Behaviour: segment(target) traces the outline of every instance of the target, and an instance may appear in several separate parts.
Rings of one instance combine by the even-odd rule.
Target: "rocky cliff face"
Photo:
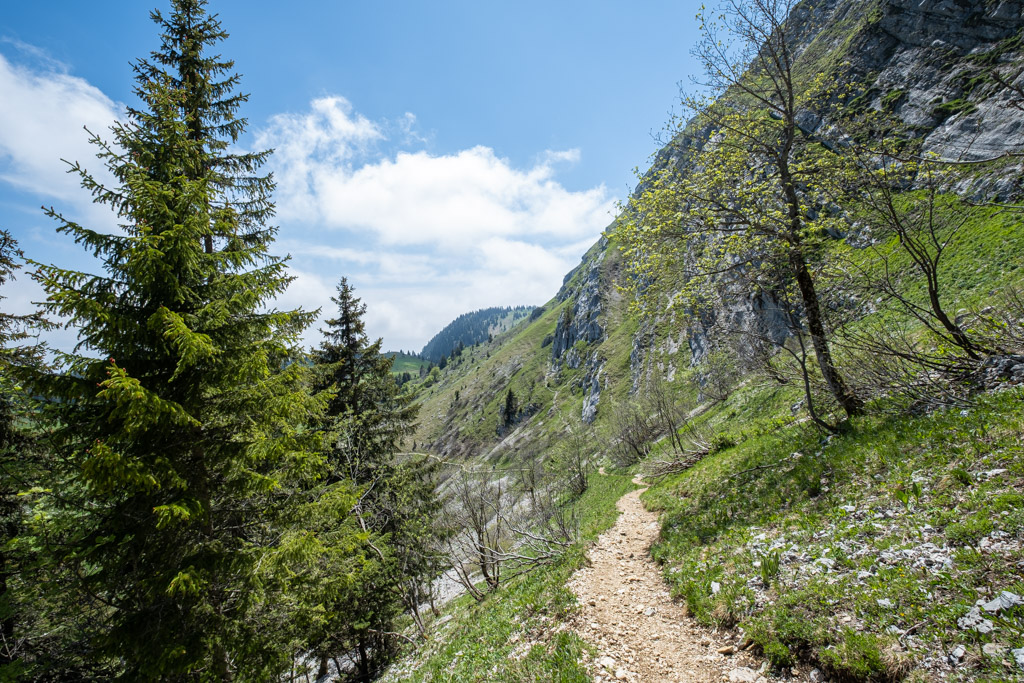
[[[552,342],[552,362],[564,361],[571,368],[578,368],[582,360],[575,347],[578,341],[588,343],[599,341],[605,332],[599,320],[602,312],[600,288],[601,266],[605,259],[606,239],[600,245],[601,251],[593,258],[581,264],[581,277],[578,283],[570,282],[564,285],[558,296],[559,301],[571,301],[559,317]]]
[[[605,330],[601,323],[602,311],[602,272],[607,254],[607,240],[602,238],[596,251],[568,276],[556,299],[569,302],[559,317],[553,337],[551,357],[552,368],[555,373],[562,362],[571,369],[584,368],[584,377],[579,384],[584,393],[581,419],[588,424],[595,419],[601,391],[600,377],[604,365],[597,350],[591,350],[589,346],[603,339]]]
[[[882,2],[875,21],[868,23],[850,49],[851,77],[863,83],[873,108],[890,110],[906,123],[912,134],[922,137],[922,150],[945,159],[971,161],[1024,152],[1024,71],[1020,67],[1023,52],[1021,38],[1024,27],[1024,2],[1013,0],[986,2],[962,0],[889,0]],[[1019,164],[1011,164],[995,178],[979,182],[974,190],[1006,198],[1020,193]],[[857,5],[849,0],[838,5]]]
[[[796,52],[801,66],[816,72],[831,63],[839,81],[853,85],[858,104],[894,114],[906,125],[907,134],[919,140],[921,152],[949,160],[975,161],[1003,157],[1002,167],[979,175],[966,174],[954,189],[961,194],[1004,201],[1024,195],[1024,134],[1024,0],[805,0],[794,9],[790,19],[798,24]],[[739,330],[757,326],[760,332],[776,341],[789,335],[789,318],[769,296],[732,297],[736,304],[717,319],[698,322],[689,329],[687,341],[693,364],[704,358],[719,340],[714,339],[716,323]],[[702,147],[712,131],[692,125],[656,155],[652,169],[674,166],[684,171],[691,149]],[[650,355],[673,341],[659,341],[651,326],[641,325],[633,340],[631,363],[634,392],[639,388],[641,377],[650,373]],[[798,117],[803,131],[827,139],[836,129],[834,121],[808,110]]]

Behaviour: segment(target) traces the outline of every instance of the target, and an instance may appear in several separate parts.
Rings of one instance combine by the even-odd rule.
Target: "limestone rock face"
[[[872,0],[825,0],[821,2],[803,2],[794,9],[790,19],[798,24],[795,52],[799,59],[812,60],[830,54],[833,62],[840,56],[845,65],[837,78],[860,89],[876,109],[888,107],[924,141],[924,151],[938,153],[942,158],[974,160],[1024,151],[1024,75],[1018,67],[1024,63],[1024,46],[1020,40],[1024,25],[1024,0],[994,0],[990,2],[970,2],[966,0],[886,0],[879,6]],[[690,149],[703,147],[711,131],[693,125],[659,152],[652,168],[683,167]],[[828,138],[830,122],[815,112],[804,112],[797,118],[803,130]],[[993,70],[1009,84],[1009,88],[990,77]]]
[[[1016,91],[1024,82],[1015,69],[1003,69],[1021,61],[1021,46],[1014,42],[1024,28],[1024,2],[1017,0],[984,3],[949,0],[889,0],[875,30],[865,41],[862,70],[877,69],[878,76],[875,82],[881,96],[898,88],[904,95],[895,112],[907,123],[920,127],[924,140],[923,150],[948,159],[976,160],[1024,151],[1024,112],[1021,93]],[[985,76],[986,70],[994,69],[1010,79],[1008,88]],[[1002,195],[1013,195],[1015,187],[989,185],[984,188]],[[963,107],[948,108],[940,105],[962,101]]]
[[[584,396],[581,418],[584,423],[592,423],[596,417],[597,410],[601,392],[601,377],[605,364],[599,359],[597,351],[594,351],[587,364],[587,374],[583,382]]]
[[[1000,167],[982,174],[969,174],[950,190],[974,199],[1017,200],[1024,195],[1024,158],[1006,155],[1024,154],[1024,0],[883,0],[817,0],[799,3],[789,19],[796,23],[794,53],[806,64],[842,63],[836,79],[853,87],[872,108],[889,111],[905,123],[910,134],[920,140],[922,153],[937,155],[940,159],[969,161],[1005,157]],[[771,297],[743,298],[732,309],[719,313],[717,319],[692,324],[688,339],[693,363],[698,363],[715,347],[715,323],[741,329],[756,326],[774,340],[788,336],[790,323]],[[685,172],[690,154],[706,145],[713,131],[691,122],[682,133],[657,153],[651,171],[673,167]],[[796,117],[802,130],[828,143],[843,144],[839,127],[820,112],[804,111]],[[630,361],[636,391],[641,370],[651,366],[643,357],[657,348],[657,341],[646,326],[639,327]],[[642,180],[636,192],[647,188]]]
[[[602,238],[597,252],[585,257],[583,262],[568,275],[557,298],[568,303],[560,315],[553,333],[551,359],[552,367],[557,368],[563,363],[571,369],[583,368],[585,372],[579,384],[583,392],[581,419],[588,424],[595,419],[602,389],[600,380],[604,364],[596,350],[590,351],[590,346],[604,339],[605,331],[602,321],[604,311],[602,303],[602,279],[606,266],[607,240]]]
[[[600,288],[601,267],[606,254],[602,251],[596,258],[582,264],[585,270],[580,284],[573,288],[563,288],[559,298],[571,300],[558,319],[552,343],[552,361],[558,361],[571,352],[578,341],[589,343],[601,340],[605,331],[598,320],[602,312]],[[580,359],[571,357],[566,360],[570,367],[578,368]]]

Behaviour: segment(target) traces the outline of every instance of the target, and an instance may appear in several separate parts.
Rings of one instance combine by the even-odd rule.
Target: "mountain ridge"
[[[436,363],[447,357],[460,346],[466,347],[475,345],[509,329],[532,312],[535,306],[503,306],[485,308],[461,314],[443,328],[426,343],[420,353],[423,358]]]

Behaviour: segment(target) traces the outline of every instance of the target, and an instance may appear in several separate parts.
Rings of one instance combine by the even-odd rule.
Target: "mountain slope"
[[[480,343],[495,335],[508,330],[521,320],[529,315],[533,308],[532,306],[518,306],[514,307],[494,307],[463,314],[447,325],[430,340],[423,348],[420,355],[435,363],[448,356],[459,346],[466,347]]]
[[[653,550],[675,595],[702,624],[734,629],[780,672],[801,663],[834,680],[1016,680],[1024,676],[1024,608],[1002,595],[1024,596],[1019,570],[1024,562],[1024,422],[1021,410],[1024,356],[1005,356],[984,367],[984,382],[1004,390],[978,396],[954,410],[908,412],[879,398],[868,415],[850,420],[842,434],[827,436],[804,420],[801,389],[714,357],[714,329],[673,312],[643,315],[620,288],[630,283],[612,225],[531,321],[471,350],[418,393],[422,409],[416,444],[450,461],[511,469],[539,454],[556,470],[558,449],[569,434],[587,428],[596,458],[610,469],[627,436],[622,430],[623,416],[657,412],[652,399],[662,391],[690,420],[679,434],[698,454],[682,464],[671,430],[651,430],[639,465],[656,479],[644,500],[663,514],[660,540]],[[949,189],[968,197],[1015,202],[1021,195],[1021,155],[1024,150],[1024,3],[940,0],[825,0],[797,5],[799,68],[825,74],[850,87],[849,112],[871,108],[895,113],[907,127],[914,151],[966,162]],[[951,241],[940,277],[950,310],[1011,306],[1009,288],[1024,286],[1024,226],[1019,212],[999,206],[976,211]],[[657,154],[653,168],[684,165],[688,150],[706,144],[709,132],[692,124]],[[807,112],[800,116],[805,133],[827,139],[837,123]],[[827,247],[864,260],[863,243],[837,234]],[[771,317],[774,311],[762,301],[736,301],[736,315]],[[501,412],[509,389],[522,409],[509,426]],[[892,262],[909,287],[919,286],[909,260]]]
[[[837,79],[854,84],[857,105],[892,109],[917,137],[922,152],[967,159],[995,157],[1024,150],[1024,94],[1014,89],[1024,86],[1020,38],[1024,25],[1024,2],[970,3],[906,0],[829,0],[799,3],[792,16],[804,26],[798,66],[810,70],[831,70]],[[551,409],[553,395],[567,417],[574,412],[589,423],[597,416],[605,392],[609,402],[634,392],[655,370],[669,378],[690,364],[689,352],[699,357],[709,341],[700,327],[684,331],[673,317],[640,321],[617,288],[625,285],[623,266],[613,242],[603,237],[588,253],[541,315],[511,341],[517,350],[494,348],[499,359],[474,366],[489,379],[483,383],[466,376],[462,383],[479,389],[460,395],[461,406],[481,410],[473,419],[497,421],[497,405],[491,393],[511,387],[540,413]],[[965,173],[957,191],[969,195],[1007,199],[1021,194],[1022,170],[1021,157],[1008,157],[980,172]],[[652,167],[682,163],[683,152],[708,133],[690,128],[658,153]],[[804,117],[808,133],[827,133],[830,124],[808,112]],[[435,414],[449,412],[437,387],[426,401]],[[436,420],[430,420],[419,436],[420,441],[440,438]],[[537,337],[542,346],[528,348],[521,339]],[[460,385],[453,373],[443,386]],[[458,423],[458,407],[446,422]],[[568,410],[569,395],[579,410]],[[1014,87],[1002,87],[999,79]]]

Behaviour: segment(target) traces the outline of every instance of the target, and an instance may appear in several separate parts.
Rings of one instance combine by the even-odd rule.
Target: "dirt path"
[[[682,605],[673,601],[658,567],[649,556],[649,548],[658,536],[659,525],[657,515],[644,509],[639,499],[642,489],[626,494],[617,504],[622,514],[614,527],[600,537],[588,556],[592,565],[577,571],[569,585],[579,599],[582,609],[573,626],[582,638],[597,648],[598,654],[590,666],[595,681],[677,682],[750,681],[764,680],[756,672],[761,666],[748,653],[722,654],[720,650],[736,649],[740,644],[702,628],[686,615]]]

